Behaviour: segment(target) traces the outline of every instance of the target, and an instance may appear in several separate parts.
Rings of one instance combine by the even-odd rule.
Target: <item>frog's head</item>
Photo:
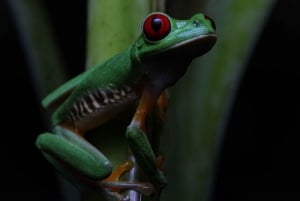
[[[137,40],[132,49],[132,59],[142,64],[142,71],[151,83],[159,88],[164,89],[174,84],[185,72],[190,63],[194,58],[202,55],[210,50],[214,45],[216,41],[215,26],[214,22],[208,17],[200,13],[187,20],[176,20],[163,13],[152,13],[144,20],[143,27],[143,33]]]

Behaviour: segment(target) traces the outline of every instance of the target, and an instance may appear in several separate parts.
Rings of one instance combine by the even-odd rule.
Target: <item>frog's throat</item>
[[[176,56],[177,55],[184,53],[188,53],[193,57],[201,56],[207,52],[213,47],[216,42],[217,38],[215,33],[211,33],[211,34],[204,35],[200,35],[193,37],[189,39],[180,41],[175,44],[168,47],[164,48],[159,51],[155,52],[152,54],[147,55],[147,57],[151,57],[157,55],[163,55],[163,54]]]

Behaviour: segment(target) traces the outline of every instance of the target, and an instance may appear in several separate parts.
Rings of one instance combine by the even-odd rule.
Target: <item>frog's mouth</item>
[[[156,53],[156,54],[160,54],[164,56],[176,56],[184,58],[191,58],[198,57],[204,54],[210,50],[214,45],[215,44],[217,39],[216,34],[210,34],[208,35],[202,35],[186,40],[179,42],[172,46],[168,47],[167,47]]]

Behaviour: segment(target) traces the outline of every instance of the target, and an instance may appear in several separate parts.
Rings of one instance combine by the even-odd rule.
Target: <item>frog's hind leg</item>
[[[44,133],[39,136],[36,141],[36,145],[41,151],[48,161],[63,175],[73,184],[81,190],[86,191],[95,191],[103,197],[111,197],[106,200],[121,200],[120,191],[132,189],[137,190],[143,194],[148,195],[152,193],[152,185],[148,183],[131,182],[123,181],[119,181],[119,177],[124,173],[132,168],[132,166],[129,161],[122,165],[113,172],[112,171],[112,166],[110,162],[106,157],[87,141],[82,137],[76,133],[60,126],[57,126],[54,130],[55,135],[51,133]]]
[[[39,136],[36,141],[36,145],[41,151],[48,161],[54,165],[56,169],[70,180],[76,186],[81,188],[85,188],[87,183],[91,183],[94,181],[98,181],[107,177],[111,174],[112,170],[112,166],[109,160],[100,152],[82,137],[75,133],[71,131],[60,126],[56,126],[54,130],[55,134],[49,133],[44,133]]]

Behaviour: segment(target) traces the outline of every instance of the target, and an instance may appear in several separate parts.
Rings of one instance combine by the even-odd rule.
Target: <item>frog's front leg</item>
[[[140,102],[133,118],[130,124],[127,129],[127,136],[131,150],[135,156],[138,163],[142,170],[157,184],[161,186],[165,186],[167,184],[167,180],[157,164],[157,160],[146,133],[146,119],[148,114],[149,114],[153,107],[157,102],[158,98],[161,94],[161,91],[156,89],[150,85],[145,85],[143,93]],[[160,115],[164,116],[162,110]]]
[[[169,98],[166,90],[164,90],[159,97],[157,102],[158,114],[160,120],[164,122],[166,119],[166,112],[168,108],[169,104]]]

